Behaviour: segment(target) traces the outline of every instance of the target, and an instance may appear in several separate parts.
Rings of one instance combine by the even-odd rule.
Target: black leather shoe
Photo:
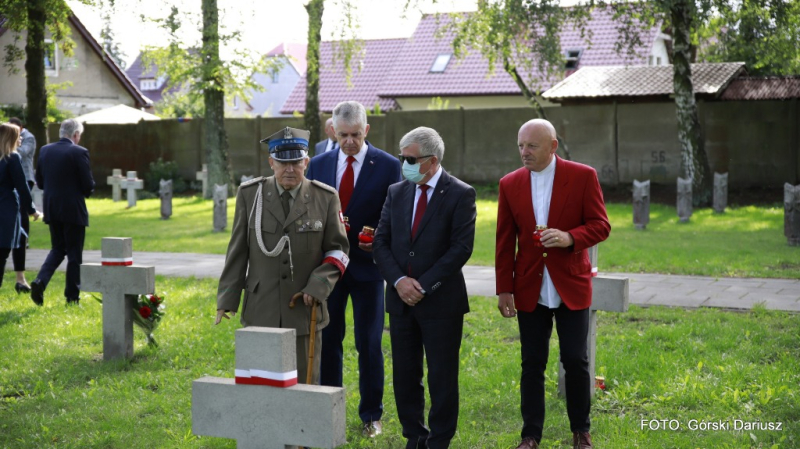
[[[15,285],[15,290],[17,294],[23,293],[27,293],[26,294],[31,292],[31,288],[28,286],[17,282]]]
[[[41,306],[43,305],[43,298],[44,288],[41,282],[37,279],[31,283],[31,298],[36,305]]]
[[[79,305],[80,298],[66,298],[66,304],[69,305]]]

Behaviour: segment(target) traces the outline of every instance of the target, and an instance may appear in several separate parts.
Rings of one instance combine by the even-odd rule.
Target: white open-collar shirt
[[[556,168],[556,159],[554,156],[552,161],[546,168],[539,172],[531,171],[531,188],[532,204],[537,225],[547,225]],[[553,283],[546,266],[544,267],[543,280],[538,303],[552,309],[558,308],[562,301]]]

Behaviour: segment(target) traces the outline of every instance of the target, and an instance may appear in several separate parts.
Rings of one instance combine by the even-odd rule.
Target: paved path
[[[713,307],[731,309],[749,309],[759,303],[764,303],[767,309],[773,309],[800,312],[800,280],[740,278],[720,278],[650,274],[616,273],[599,273],[630,278],[630,302],[639,305],[660,305],[676,307]],[[219,278],[224,261],[224,255],[183,253],[134,252],[134,264],[155,266],[157,275],[206,278]],[[495,296],[494,267],[468,266],[464,270],[470,295]],[[43,250],[29,250],[27,258],[29,282],[33,280],[36,271],[41,265],[48,251]],[[100,251],[84,251],[84,263],[100,263]],[[66,264],[58,268],[62,271]]]

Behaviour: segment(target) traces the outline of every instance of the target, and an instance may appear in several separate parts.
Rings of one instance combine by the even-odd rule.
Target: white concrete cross
[[[122,175],[121,169],[112,169],[112,175],[107,177],[107,184],[112,186],[112,198],[114,202],[119,202],[121,199],[121,190],[120,185],[124,178]]]
[[[596,312],[599,310],[615,312],[627,312],[629,303],[629,278],[597,275],[597,245],[589,248],[589,254],[592,265],[593,282],[592,287],[592,302],[590,314],[589,332],[587,338],[587,343],[589,358],[590,392],[593,397],[595,394],[595,361],[596,355],[597,321]],[[559,370],[558,391],[560,396],[565,397],[565,372],[563,366],[559,360]]]
[[[201,181],[202,183],[202,194],[203,198],[206,198],[208,190],[208,171],[207,164],[202,164],[202,170],[196,173],[196,180]]]
[[[236,330],[235,341],[236,379],[227,378],[205,377],[195,380],[192,387],[192,430],[193,434],[237,439],[237,449],[284,449],[288,444],[319,448],[334,448],[346,444],[345,432],[346,420],[344,388],[297,384],[295,329],[248,327]]]
[[[120,187],[127,190],[128,208],[135,207],[137,202],[136,195],[136,190],[143,189],[143,180],[137,178],[137,171],[127,171],[127,177],[120,182]]]
[[[138,295],[155,293],[155,267],[133,265],[132,250],[132,238],[102,238],[101,247],[101,264],[81,264],[81,290],[102,293],[103,305],[103,359],[108,360],[133,358],[133,329],[132,314]]]

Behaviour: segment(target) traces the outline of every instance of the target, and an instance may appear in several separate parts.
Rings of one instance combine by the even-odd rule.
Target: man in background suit
[[[319,154],[312,159],[307,174],[308,179],[320,181],[337,189],[342,205],[342,211],[349,223],[350,264],[328,299],[330,322],[323,332],[322,351],[321,385],[342,386],[343,376],[343,343],[346,327],[345,318],[348,296],[352,298],[355,344],[358,352],[360,401],[359,414],[363,424],[362,432],[371,438],[382,432],[381,418],[383,413],[384,369],[381,343],[384,324],[384,283],[372,256],[372,244],[359,243],[358,236],[364,226],[376,229],[389,186],[400,181],[400,164],[396,158],[375,147],[366,140],[369,130],[365,108],[358,102],[349,101],[338,104],[333,111],[333,125],[341,149]]]
[[[464,316],[470,310],[462,268],[472,255],[476,218],[476,194],[473,188],[447,173],[440,165],[444,155],[444,144],[438,133],[430,128],[420,127],[409,132],[399,142],[406,181],[392,185],[382,211],[374,243],[374,256],[381,274],[387,283],[386,308],[389,315],[393,365],[393,381],[398,417],[403,429],[407,449],[431,448],[436,449],[447,448],[456,431],[458,416],[459,393],[458,388],[459,358]],[[423,356],[427,359],[429,389],[431,401],[427,428],[424,420]]]
[[[315,144],[315,155],[320,155],[326,152],[330,151],[334,151],[339,149],[333,125],[333,118],[326,119],[325,132],[328,138],[321,141]]]
[[[555,155],[558,145],[556,132],[550,121],[535,119],[524,124],[518,132],[518,145],[523,167],[500,179],[496,241],[496,281],[499,298],[498,307],[503,317],[510,318],[517,316],[520,333],[522,368],[520,388],[523,425],[521,434],[522,440],[516,449],[536,449],[541,440],[545,413],[545,371],[548,359],[549,344],[554,318],[559,336],[561,361],[565,370],[566,403],[575,449],[590,449],[590,385],[587,341],[592,293],[591,266],[587,249],[608,238],[610,228],[596,171],[591,167],[559,158]],[[539,244],[534,236],[537,226],[547,226],[541,233]]]
[[[60,141],[41,147],[35,177],[38,187],[44,191],[43,200],[44,222],[49,225],[51,240],[51,249],[36,278],[31,284],[31,299],[39,306],[43,305],[44,293],[55,269],[67,258],[66,282],[64,293],[68,304],[78,304],[80,289],[80,268],[85,236],[85,229],[89,224],[85,199],[91,195],[95,186],[90,167],[89,153],[87,149],[78,145],[83,131],[83,124],[73,119],[68,119],[62,122],[59,132]]]

